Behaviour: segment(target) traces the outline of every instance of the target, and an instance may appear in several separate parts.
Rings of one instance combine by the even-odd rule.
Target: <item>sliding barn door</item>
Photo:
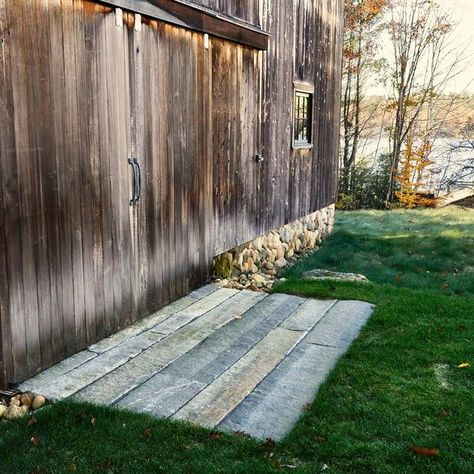
[[[213,256],[257,236],[257,180],[254,156],[258,151],[258,53],[253,49],[213,38],[208,41],[203,35],[83,0],[0,0],[1,53],[0,60],[0,225],[0,382],[18,382],[184,295],[207,281]]]
[[[209,119],[209,51],[204,48],[202,35],[153,21],[147,21],[135,35],[135,66],[133,70],[133,103],[135,108],[136,130],[135,154],[142,165],[142,196],[136,207],[136,233],[138,245],[136,255],[139,272],[139,314],[145,314],[185,294],[206,281],[206,277],[209,270],[210,224],[212,202],[210,156],[208,146],[210,134]]]
[[[1,162],[0,303],[3,374],[10,381],[18,381],[124,326],[138,316],[134,221],[137,210],[130,205],[132,173],[128,160],[132,155],[132,81],[130,52],[134,36],[127,27],[118,27],[114,10],[86,1],[36,1],[0,2],[0,31],[2,43],[0,128]]]

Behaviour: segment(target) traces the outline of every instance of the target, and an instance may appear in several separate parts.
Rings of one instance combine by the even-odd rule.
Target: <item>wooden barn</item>
[[[334,203],[336,193],[343,16],[343,0],[0,0],[0,385],[15,384],[191,291],[209,280],[214,256]]]

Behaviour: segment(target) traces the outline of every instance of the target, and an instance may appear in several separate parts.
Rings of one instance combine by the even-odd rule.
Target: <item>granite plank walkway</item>
[[[362,329],[373,310],[373,305],[358,301],[315,300],[280,294],[268,294],[217,288],[213,285],[207,285],[150,316],[72,356],[23,383],[20,388],[40,393],[56,401],[68,397],[100,404],[116,406],[162,418],[178,419],[225,431],[240,431],[262,439],[270,437],[278,441],[294,426],[306,404],[312,402],[318,389],[338,360]]]

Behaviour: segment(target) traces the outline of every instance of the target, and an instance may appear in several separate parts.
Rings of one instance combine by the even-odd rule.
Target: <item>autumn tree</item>
[[[424,175],[428,167],[434,163],[429,158],[432,148],[431,138],[429,135],[421,139],[419,144],[415,144],[414,133],[410,133],[407,137],[405,146],[401,154],[401,171],[397,176],[397,180],[399,184],[399,190],[394,193],[404,208],[412,208],[420,206],[435,206],[439,201],[435,198],[430,197],[424,192],[425,177]]]
[[[350,176],[351,170],[356,161],[361,135],[367,122],[363,117],[364,96],[367,79],[377,68],[379,64],[376,60],[376,51],[378,47],[377,35],[382,13],[388,4],[390,0],[345,0],[345,30],[343,56],[342,124],[341,177],[341,192],[350,193]],[[365,117],[370,117],[371,113],[364,113]]]
[[[391,92],[387,108],[392,111],[394,117],[390,132],[391,154],[392,163],[387,202],[393,201],[400,166],[403,148],[410,134],[412,142],[421,141],[414,134],[422,112],[432,110],[432,105],[438,97],[442,97],[444,89],[450,80],[459,73],[462,55],[462,51],[452,46],[450,39],[453,27],[448,15],[442,12],[435,0],[398,0],[389,6],[389,18],[386,25],[393,51],[393,58],[389,62],[389,84]],[[435,128],[430,125],[431,129],[431,142],[434,138]],[[426,129],[420,138],[426,142]],[[430,117],[424,119],[429,121]]]

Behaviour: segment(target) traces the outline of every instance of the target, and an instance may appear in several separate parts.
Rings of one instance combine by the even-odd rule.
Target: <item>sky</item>
[[[453,38],[454,44],[465,48],[465,64],[463,72],[453,79],[447,88],[446,92],[450,92],[459,93],[464,91],[469,93],[474,94],[474,0],[438,0],[440,7],[451,15],[452,21],[456,25]],[[387,39],[385,40],[381,52],[383,57],[390,57],[392,53],[392,47]],[[378,85],[374,85],[371,91],[372,94],[383,94],[384,90],[383,86]]]
[[[464,89],[470,81],[469,92],[474,93],[474,0],[440,0],[439,3],[450,11],[454,22],[458,24],[456,31],[456,41],[459,41],[459,44],[467,44],[467,50],[466,52],[468,57],[466,62],[467,66],[465,71],[458,77],[453,85],[453,91],[458,92]]]

